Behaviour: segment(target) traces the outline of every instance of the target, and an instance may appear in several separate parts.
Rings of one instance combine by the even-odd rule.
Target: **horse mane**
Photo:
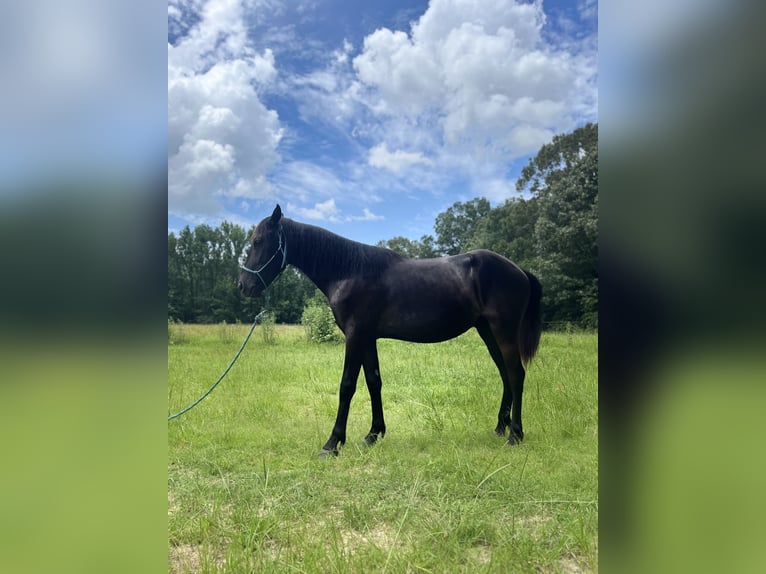
[[[390,249],[363,244],[340,236],[325,229],[283,218],[282,223],[291,258],[295,258],[295,265],[310,276],[340,278],[355,276],[373,276],[381,273],[394,262],[399,261],[404,258]]]

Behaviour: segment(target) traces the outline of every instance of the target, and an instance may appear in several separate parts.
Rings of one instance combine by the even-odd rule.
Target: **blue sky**
[[[247,227],[269,214],[278,201],[287,217],[324,227],[367,244],[399,235],[415,239],[432,232],[435,216],[455,202],[485,195],[494,205],[516,195],[515,180],[528,158],[553,137],[597,118],[597,6],[595,1],[527,3],[491,0],[372,1],[170,0],[168,6],[168,230],[201,223],[216,225],[225,219]]]

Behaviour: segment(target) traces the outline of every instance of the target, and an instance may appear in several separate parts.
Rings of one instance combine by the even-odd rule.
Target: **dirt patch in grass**
[[[591,569],[586,566],[571,553],[570,555],[560,558],[554,563],[543,566],[537,566],[536,571],[542,574],[556,573],[559,574],[581,574],[594,572],[598,569]]]
[[[544,534],[545,527],[553,520],[549,515],[532,515],[530,516],[522,517],[516,519],[516,528],[526,533],[531,537],[539,540]]]
[[[179,544],[170,547],[168,559],[169,561],[169,574],[178,574],[192,572],[199,572],[203,563],[208,563],[212,562],[218,568],[224,568],[226,561],[221,555],[210,556],[203,552],[202,547],[196,544]]]
[[[583,568],[578,560],[573,556],[569,556],[567,557],[561,558],[558,562],[560,568],[560,572],[564,574],[580,574],[584,572]]]
[[[198,545],[188,544],[180,544],[182,545],[172,546],[169,551],[169,572],[173,574],[184,572],[195,572],[199,571],[200,563],[200,553]]]
[[[473,547],[468,550],[467,555],[469,563],[473,564],[486,565],[490,563],[492,554],[491,547],[485,544],[481,544]]]
[[[169,516],[173,514],[177,511],[178,507],[176,502],[175,497],[171,489],[168,489],[168,514]]]
[[[397,542],[395,537],[382,528],[376,528],[365,532],[351,531],[341,531],[341,536],[344,551],[351,555],[355,554],[360,547],[369,545],[373,545],[382,550],[388,551]]]

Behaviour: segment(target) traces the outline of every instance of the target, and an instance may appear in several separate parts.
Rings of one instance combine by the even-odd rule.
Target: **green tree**
[[[402,236],[398,236],[388,240],[379,241],[377,245],[381,247],[385,247],[394,251],[405,257],[412,258],[430,258],[437,257],[438,253],[435,246],[434,238],[430,235],[423,235],[420,240],[411,240]]]
[[[488,215],[491,209],[489,202],[486,198],[480,197],[463,203],[457,202],[436,217],[434,228],[437,236],[436,243],[436,249],[445,255],[455,255],[469,249],[479,222]]]
[[[192,323],[250,322],[258,312],[266,306],[267,297],[265,293],[253,298],[245,297],[240,293],[237,284],[239,272],[239,259],[246,247],[253,229],[248,233],[240,226],[224,221],[219,227],[200,225],[191,230],[187,225],[177,236],[173,233],[168,234],[168,316],[170,320]],[[289,267],[269,289],[269,305],[277,321],[295,323],[299,322],[306,301],[315,289],[312,283],[295,269]]]
[[[488,215],[478,222],[475,233],[469,244],[470,249],[486,248],[505,256],[525,268],[531,268],[535,266],[536,249],[535,238],[535,229],[538,212],[536,199],[511,198],[501,205],[491,210]]]
[[[171,318],[185,322],[193,322],[196,318],[195,301],[198,290],[198,270],[200,266],[200,261],[195,249],[194,233],[187,225],[179,233],[177,238],[171,233],[169,237],[169,249],[168,258],[170,291],[169,296],[169,308],[175,315]]]
[[[180,260],[177,251],[177,245],[178,241],[174,233],[172,232],[168,234],[168,320],[179,320],[181,316],[181,299],[184,291],[183,278],[180,265]]]
[[[544,318],[548,321],[567,321],[590,327],[597,326],[598,273],[598,124],[588,124],[568,134],[556,136],[550,144],[545,145],[523,170],[517,184],[519,191],[528,190],[536,199],[537,217],[534,229],[535,248],[537,252],[535,269],[544,287]]]
[[[208,239],[208,250],[210,254],[209,265],[212,275],[209,280],[210,295],[209,300],[209,320],[216,323],[224,321],[231,323],[242,319],[243,312],[242,305],[242,297],[237,286],[238,266],[239,257],[247,241],[247,236],[244,228],[225,221],[218,227],[213,230]]]
[[[270,286],[271,296],[270,306],[274,313],[277,322],[295,324],[299,323],[307,300],[312,297],[316,289],[313,283],[295,267],[288,266],[274,283]]]

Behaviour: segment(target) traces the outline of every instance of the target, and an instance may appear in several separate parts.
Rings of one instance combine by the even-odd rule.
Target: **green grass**
[[[584,333],[544,334],[537,358],[528,370],[524,400],[524,443],[511,448],[493,434],[502,388],[497,370],[475,331],[443,344],[419,345],[387,340],[378,341],[388,435],[371,449],[360,445],[370,425],[370,400],[361,375],[348,422],[348,441],[338,458],[320,461],[316,458],[334,423],[344,346],[308,344],[301,327],[276,326],[272,345],[255,334],[234,368],[215,391],[195,409],[168,424],[169,571],[184,572],[597,572],[597,335]],[[206,390],[230,361],[249,326],[228,326],[237,333],[233,342],[224,342],[218,326],[182,326],[183,336],[168,348],[169,413],[179,411]]]

